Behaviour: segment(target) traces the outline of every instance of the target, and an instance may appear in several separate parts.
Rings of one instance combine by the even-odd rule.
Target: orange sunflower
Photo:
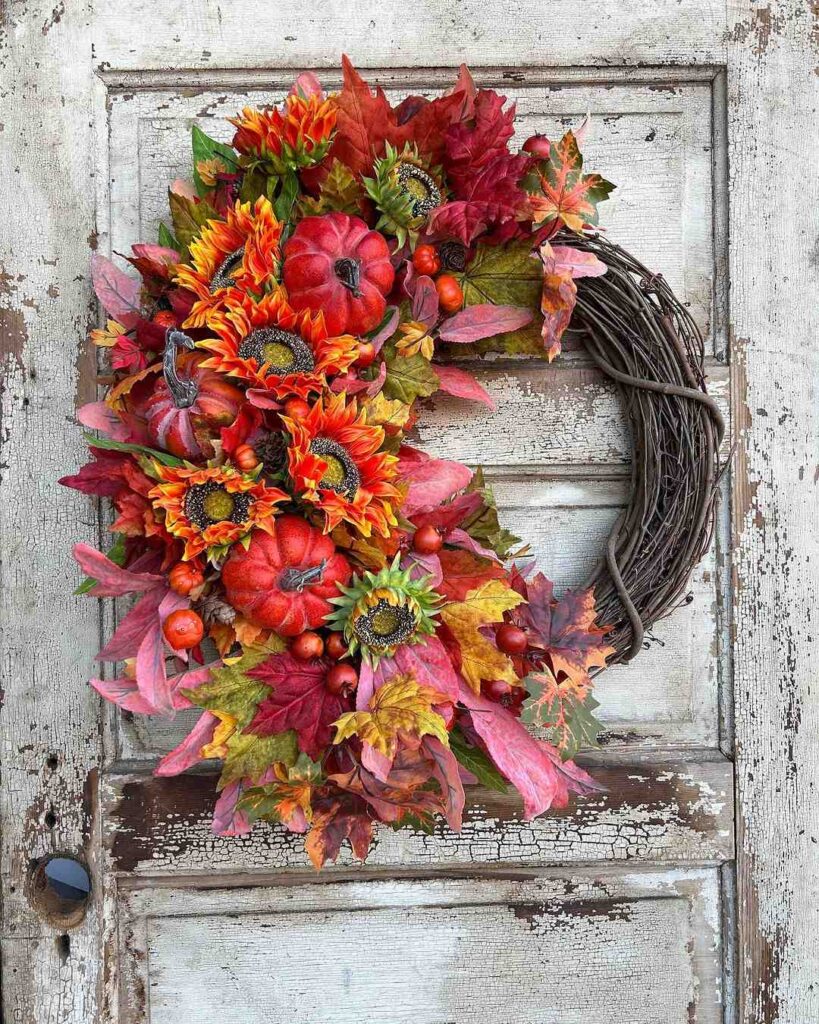
[[[333,97],[323,99],[316,94],[306,98],[300,95],[291,95],[286,98],[282,109],[274,108],[263,110],[245,108],[239,117],[229,120],[237,129],[232,146],[243,155],[270,163],[276,173],[282,174],[287,170],[307,167],[318,163],[327,153],[336,124],[337,104]]]
[[[266,197],[260,196],[253,205],[237,201],[234,208],[228,209],[226,220],[210,220],[190,246],[191,265],[181,264],[176,267],[176,283],[196,294],[197,300],[183,326],[197,328],[206,325],[212,310],[218,306],[227,288],[236,287],[261,293],[275,280],[280,268],[281,259],[280,242],[283,224],[276,220],[272,205]]]
[[[242,474],[229,465],[201,469],[194,467],[168,467],[155,463],[156,474],[163,482],[148,492],[155,508],[165,510],[165,527],[169,532],[185,541],[183,560],[188,560],[207,550],[210,557],[218,557],[234,542],[240,540],[256,527],[272,534],[276,504],[290,499],[284,491],[266,486],[264,482]]]
[[[292,438],[288,453],[289,471],[296,493],[322,510],[325,517],[324,533],[329,533],[343,521],[350,523],[366,538],[374,531],[386,537],[397,522],[393,507],[401,498],[395,483],[397,457],[379,450],[385,438],[381,427],[367,425],[365,412],[359,412],[355,399],[346,402],[343,394],[318,400],[305,418],[297,421],[282,417],[285,428]]]
[[[350,335],[328,338],[322,312],[312,314],[308,309],[298,314],[289,306],[283,290],[276,289],[256,301],[248,294],[237,289],[229,289],[223,296],[219,306],[209,317],[208,326],[219,338],[200,341],[198,346],[212,353],[203,366],[249,382],[251,386],[268,389],[276,398],[296,396],[304,399],[312,392],[321,392],[328,378],[343,373],[357,358],[359,350],[358,341]]]

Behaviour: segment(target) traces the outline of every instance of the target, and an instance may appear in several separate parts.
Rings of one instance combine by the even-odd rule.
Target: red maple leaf
[[[459,602],[464,601],[468,592],[475,589],[485,582],[492,579],[505,579],[507,574],[503,566],[489,559],[474,554],[464,549],[455,549],[443,548],[439,554],[443,578],[437,589],[448,601]]]
[[[355,173],[368,173],[372,168],[374,158],[383,154],[387,141],[401,149],[411,130],[405,125],[400,125],[395,112],[380,87],[373,93],[345,54],[342,58],[343,76],[343,86],[336,99],[338,109],[335,138],[328,157],[328,166],[334,158],[339,159]]]
[[[567,591],[559,601],[553,597],[553,584],[540,572],[526,583],[527,604],[518,606],[512,613],[513,620],[527,631],[530,646],[542,650],[550,663],[550,671],[557,679],[562,674],[577,687],[584,689],[591,685],[590,669],[605,667],[607,658],[615,649],[605,643],[607,628],[596,625],[597,613],[593,588],[577,592]]]
[[[506,99],[491,90],[480,90],[475,97],[474,108],[474,117],[467,122],[452,125],[447,131],[445,165],[448,180],[458,198],[467,198],[465,192],[478,169],[490,163],[500,155],[508,155],[508,143],[514,132],[515,105],[503,110]]]
[[[274,655],[247,674],[271,687],[271,693],[259,704],[256,714],[247,731],[260,736],[268,736],[293,729],[297,734],[299,748],[313,760],[318,760],[332,741],[332,725],[351,705],[348,698],[332,694],[324,683],[330,664],[326,659],[317,659],[307,662],[298,660],[288,653]]]
[[[340,851],[343,842],[348,839],[354,854],[361,862],[366,859],[372,839],[373,823],[367,812],[367,805],[354,794],[344,794],[341,799],[327,798],[319,809],[314,806],[314,816],[311,830],[305,842],[305,849],[316,869],[320,869],[327,861],[334,862]]]

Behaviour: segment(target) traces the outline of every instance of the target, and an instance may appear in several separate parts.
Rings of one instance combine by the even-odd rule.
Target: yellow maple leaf
[[[502,680],[512,685],[519,685],[512,661],[490,641],[480,633],[480,627],[501,622],[505,611],[510,610],[525,600],[501,580],[490,580],[467,593],[464,601],[448,604],[441,609],[440,616],[458,642],[462,659],[461,674],[475,692],[479,694],[482,681]]]
[[[370,700],[370,710],[350,712],[343,715],[334,723],[337,733],[334,742],[337,744],[355,735],[390,759],[396,755],[399,730],[419,736],[432,735],[448,746],[448,735],[444,719],[432,709],[432,705],[447,702],[448,698],[430,687],[421,685],[409,674],[400,674],[379,688]]]
[[[397,399],[387,399],[382,392],[364,403],[368,425],[384,427],[386,434],[396,434],[405,426],[409,418],[411,410],[407,404]]]

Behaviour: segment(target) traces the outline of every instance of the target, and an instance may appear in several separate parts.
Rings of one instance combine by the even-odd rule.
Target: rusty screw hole
[[[31,904],[40,916],[53,926],[63,929],[75,928],[84,919],[91,889],[91,880],[87,868],[76,858],[66,855],[51,855],[42,858],[34,863],[28,880],[28,897]]]
[[[52,808],[44,815],[44,822],[48,828],[52,828],[56,825],[57,819],[56,815]]]

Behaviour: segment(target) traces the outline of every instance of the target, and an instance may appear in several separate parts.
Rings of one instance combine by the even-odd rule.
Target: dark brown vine
[[[632,434],[631,488],[627,504],[611,531],[605,553],[586,584],[595,586],[599,622],[611,627],[609,638],[616,651],[609,663],[631,660],[643,647],[645,631],[679,605],[693,569],[710,546],[714,525],[714,509],[720,472],[719,451],[725,424],[716,403],[706,390],[703,339],[693,319],[661,276],[649,271],[624,249],[598,236],[574,238],[571,245],[593,253],[609,267],[605,276],[579,279],[577,303],[571,324],[597,367],[617,385]]]

